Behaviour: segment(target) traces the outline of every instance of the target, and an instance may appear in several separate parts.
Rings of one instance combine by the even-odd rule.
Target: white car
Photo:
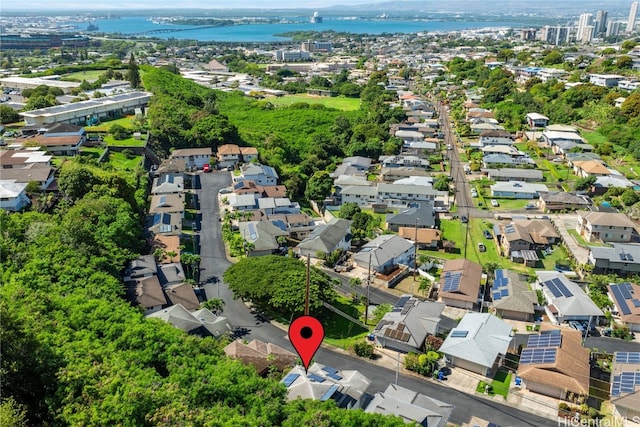
[[[499,205],[498,201],[495,199],[491,199],[491,201],[490,202],[493,207],[498,207]]]

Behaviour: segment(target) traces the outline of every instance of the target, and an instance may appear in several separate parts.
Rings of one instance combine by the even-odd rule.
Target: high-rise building
[[[620,21],[609,21],[607,25],[607,28],[605,36],[607,37],[614,36],[618,36],[620,31]]]
[[[631,4],[630,12],[629,15],[627,23],[627,30],[626,28],[627,33],[630,33],[634,31],[636,24],[636,18],[638,10],[639,4],[640,3],[636,1]]]
[[[594,35],[598,36],[605,33],[607,28],[607,20],[608,12],[603,10],[599,10],[596,15],[596,19],[594,25]]]
[[[569,39],[570,27],[552,26],[547,25],[542,28],[541,35],[541,40],[552,45],[560,45],[568,43]]]
[[[589,13],[584,13],[586,14],[581,14],[579,18],[576,39],[581,42],[586,43],[590,42],[592,38],[593,34],[593,15]]]

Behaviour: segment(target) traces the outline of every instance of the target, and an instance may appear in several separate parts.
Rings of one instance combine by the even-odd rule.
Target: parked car
[[[491,201],[490,201],[492,206],[494,207],[498,207],[499,206],[499,202],[495,199],[491,199]]]
[[[538,207],[534,204],[527,204],[524,208],[528,210],[535,209]]]
[[[484,252],[486,251],[486,247],[483,243],[479,242],[478,245],[478,249],[480,252]]]
[[[468,221],[468,217],[464,215],[462,215],[461,218],[460,217],[462,223],[467,223]]]
[[[581,333],[584,337],[586,335],[586,331],[584,327],[580,322],[574,321],[570,321],[569,324],[572,328],[577,330],[581,332]]]
[[[483,233],[485,238],[489,239],[493,239],[491,238],[493,237],[490,231],[488,230],[484,230]]]
[[[209,164],[204,164],[203,167],[203,172],[206,173],[211,172],[211,168]]]

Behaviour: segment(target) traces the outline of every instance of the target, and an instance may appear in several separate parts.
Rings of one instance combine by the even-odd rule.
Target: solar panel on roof
[[[565,297],[569,297],[573,296],[573,295],[566,286],[564,282],[560,279],[556,277],[553,281],[560,293]]]
[[[628,285],[627,287],[628,283],[623,283],[618,285],[619,288],[621,293],[625,299],[632,299],[632,296],[629,288]]]
[[[314,373],[308,375],[308,379],[313,382],[317,382],[321,383],[325,381],[325,378],[322,377],[316,374],[312,374]]]
[[[333,385],[321,396],[320,401],[326,401],[332,397],[336,392],[339,388],[339,385]]]
[[[257,240],[257,233],[255,227],[256,226],[252,223],[249,223],[247,226],[249,231],[250,239],[254,241]]]
[[[561,334],[541,334],[539,335],[530,335],[527,344],[527,348],[553,347],[559,347],[561,343]]]
[[[337,381],[339,381],[343,379],[344,378],[336,373],[328,373],[327,376]]]
[[[632,294],[634,293],[633,287],[631,283],[627,282],[625,282],[625,284],[629,292]]]
[[[334,368],[327,366],[326,366],[321,369],[325,371],[325,372],[332,373],[334,374],[338,372],[338,370]]]
[[[640,364],[640,352],[616,352],[615,358],[615,362],[617,363],[636,364]]]
[[[283,382],[286,387],[292,386],[291,385],[295,381],[300,375],[301,374],[293,373],[292,374],[288,374],[284,379]]]
[[[611,396],[619,396],[620,394],[620,389],[621,387],[620,382],[621,378],[620,375],[615,375],[612,382],[611,392]]]
[[[627,315],[631,314],[631,310],[630,310],[622,293],[620,285],[616,284],[611,284],[610,288],[613,294],[619,309],[622,314]]]
[[[558,297],[562,296],[562,294],[558,289],[555,284],[552,280],[551,280],[543,282],[545,283],[542,284],[547,287],[554,297],[558,298]]]
[[[522,352],[520,358],[520,365],[535,364],[541,364],[554,363],[556,359],[557,352],[557,348],[553,347],[554,348],[525,348]]]
[[[467,336],[468,335],[468,331],[466,330],[453,330],[455,331],[451,332],[450,336],[454,338],[462,338]]]
[[[501,296],[504,297],[508,296],[509,294],[509,290],[506,288],[505,288],[501,290]]]
[[[445,281],[443,289],[444,292],[455,292],[459,290],[460,281],[462,273],[460,272],[456,272],[452,273],[445,273]]]
[[[493,301],[496,301],[501,299],[501,293],[499,292],[493,292]]]

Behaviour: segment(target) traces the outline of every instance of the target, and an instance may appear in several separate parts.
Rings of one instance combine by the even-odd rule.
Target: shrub
[[[364,341],[359,341],[355,343],[354,347],[354,351],[357,356],[365,358],[372,359],[374,351],[373,352],[373,347],[365,341],[363,340]]]

